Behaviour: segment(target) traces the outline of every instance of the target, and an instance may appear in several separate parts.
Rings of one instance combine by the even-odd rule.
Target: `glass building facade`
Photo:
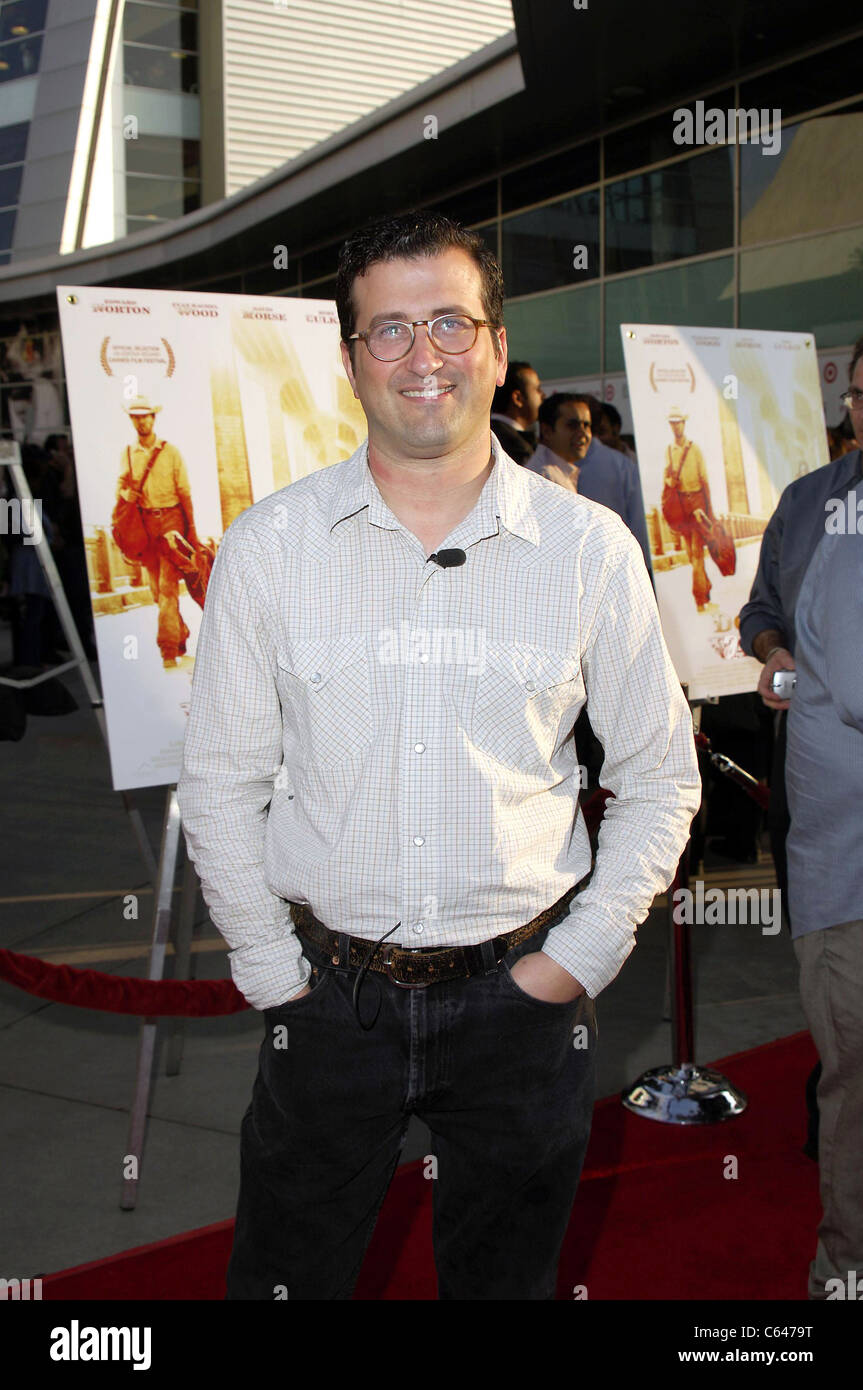
[[[176,3],[162,3],[158,0],[126,0],[123,12],[122,42],[123,87],[133,88],[145,123],[154,98],[158,101],[160,94],[181,94],[198,102],[199,82],[198,0],[180,0]],[[176,134],[141,133],[125,142],[126,162],[126,227],[130,234],[145,225],[177,218],[201,206],[201,139],[189,138],[182,129],[184,121],[178,118]]]
[[[0,5],[0,104],[3,100],[3,83],[34,76],[38,72],[48,4],[48,0],[8,0]],[[29,120],[0,127],[0,265],[9,263],[29,130]]]
[[[507,293],[505,312],[511,356],[531,361],[546,382],[601,378],[623,372],[620,324],[625,321],[813,332],[820,350],[849,346],[863,330],[863,182],[853,173],[856,150],[863,139],[863,36],[842,41],[804,59],[774,65],[733,85],[700,92],[686,102],[718,110],[780,109],[782,121],[771,142],[683,146],[675,143],[675,106],[550,152],[546,141],[535,157],[491,168],[478,148],[476,180],[447,189],[425,205],[454,216],[479,232],[502,259]],[[139,286],[332,299],[340,240],[305,245],[286,212],[280,239],[291,242],[288,267],[276,268],[267,236],[244,234],[241,268],[230,271],[210,253],[170,266],[153,257],[152,269],[134,277]],[[196,24],[195,4],[160,4],[135,0],[127,5],[123,71],[136,82],[172,82],[171,92],[193,97]],[[127,144],[128,227],[171,217],[198,205],[200,142],[181,136],[143,136]],[[15,171],[26,135],[9,126],[0,140],[0,187],[14,207]],[[357,224],[378,212],[403,210],[406,195],[395,186],[388,204],[360,208]],[[27,320],[54,332],[57,310],[46,303]],[[0,339],[18,331],[18,316],[2,315]]]

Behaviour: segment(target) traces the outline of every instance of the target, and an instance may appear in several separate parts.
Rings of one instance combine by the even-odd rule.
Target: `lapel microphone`
[[[460,549],[443,549],[429,556],[427,563],[433,561],[441,567],[457,567],[466,564],[466,553]]]

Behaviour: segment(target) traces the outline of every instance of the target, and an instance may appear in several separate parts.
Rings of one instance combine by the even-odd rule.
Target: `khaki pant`
[[[793,940],[800,969],[800,989],[804,1010],[823,1068],[817,1092],[820,1115],[819,1132],[820,1193],[823,1209],[815,1258],[810,1267],[809,1298],[823,1299],[835,1290],[825,1290],[825,1281],[836,1278],[842,1281],[847,1296],[850,1270],[863,1280],[863,919],[815,931]]]
[[[151,542],[141,559],[147,574],[152,596],[158,607],[157,642],[163,659],[173,659],[185,652],[189,630],[181,616],[179,608],[179,583],[182,576],[170,557],[170,550],[160,538],[170,531],[176,530],[185,537],[187,530],[186,518],[183,509],[178,505],[169,508],[153,509],[141,509],[144,523]]]

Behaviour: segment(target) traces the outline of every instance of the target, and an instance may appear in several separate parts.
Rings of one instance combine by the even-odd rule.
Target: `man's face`
[[[519,376],[523,386],[519,393],[520,399],[519,415],[527,427],[535,424],[540,406],[545,398],[545,394],[541,387],[538,375],[534,369],[527,368],[523,370]]]
[[[675,442],[679,444],[683,439],[685,431],[685,421],[681,419],[674,419],[669,422],[674,436]]]
[[[863,448],[863,409],[849,412],[858,447]],[[851,388],[863,391],[863,358],[857,364],[849,384]]]
[[[347,344],[342,344],[342,359],[348,379],[367,416],[370,444],[394,458],[441,458],[488,432],[488,417],[495,386],[503,384],[507,362],[505,331],[480,328],[474,345],[468,352],[450,356],[431,345],[426,326],[416,327],[414,343],[408,355],[392,363],[375,360],[362,340],[355,341],[353,367]],[[353,282],[356,331],[364,331],[384,320],[416,321],[456,312],[484,319],[479,268],[465,251],[455,248],[434,256],[377,263]],[[500,337],[501,355],[495,356],[495,342]]]
[[[588,404],[581,402],[575,402],[561,406],[553,430],[547,425],[542,425],[542,441],[560,457],[571,463],[582,461],[591,443],[592,435],[590,410]]]
[[[151,412],[144,414],[135,414],[131,417],[135,428],[140,439],[147,438],[153,431],[155,420],[155,414]]]

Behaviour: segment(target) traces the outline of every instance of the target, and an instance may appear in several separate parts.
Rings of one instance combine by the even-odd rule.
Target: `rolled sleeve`
[[[231,948],[230,961],[234,981],[253,1008],[264,1009],[285,1001],[302,988],[311,973],[293,929],[288,904],[267,887],[264,864],[267,810],[282,757],[282,716],[275,676],[275,640],[261,585],[260,544],[242,518],[226,531],[212,570],[198,644],[178,796],[189,855],[196,867],[212,920]]]
[[[669,886],[688,838],[691,821],[700,803],[701,788],[690,712],[663,638],[656,604],[635,541],[627,537],[622,553],[610,567],[612,574],[598,608],[599,618],[583,659],[590,723],[606,751],[601,782],[615,795],[607,802],[599,836],[595,869],[587,888],[571,902],[569,916],[549,933],[542,950],[581,982],[593,998],[614,979],[635,944],[635,930],[646,917],[655,896]]]

